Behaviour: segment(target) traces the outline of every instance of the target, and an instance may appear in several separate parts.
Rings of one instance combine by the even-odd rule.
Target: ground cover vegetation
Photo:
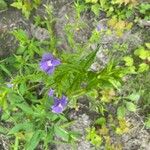
[[[80,99],[86,99],[88,105],[85,104],[89,112],[95,112],[96,114],[88,128],[85,128],[86,134],[86,140],[89,141],[93,149],[119,150],[123,149],[123,145],[113,143],[111,137],[112,132],[117,137],[130,132],[132,126],[128,120],[128,116],[135,115],[139,117],[143,128],[148,131],[150,127],[150,82],[149,78],[150,72],[150,43],[146,28],[150,26],[149,22],[150,18],[150,5],[148,1],[128,0],[75,0],[69,3],[73,9],[74,21],[68,22],[62,27],[64,32],[63,37],[56,33],[57,16],[54,12],[54,6],[49,3],[45,3],[41,0],[15,0],[11,2],[0,0],[0,11],[7,11],[8,8],[20,10],[26,22],[31,19],[35,29],[42,29],[42,33],[45,33],[48,38],[43,39],[36,36],[31,36],[26,29],[16,28],[8,33],[15,38],[18,44],[15,51],[7,56],[0,58],[0,134],[9,139],[9,149],[20,150],[32,150],[37,149],[41,146],[45,150],[51,149],[52,145],[67,143],[73,149],[78,149],[76,142],[81,137],[81,133],[72,131],[70,127],[74,124],[74,120],[70,119],[69,114],[73,111],[77,112],[81,109],[80,104]],[[140,33],[144,33],[142,38],[142,42],[137,46],[130,46],[136,42],[127,42],[123,40],[126,33],[134,32],[134,30],[140,30]],[[83,17],[90,14],[93,24],[90,25],[90,32],[86,40],[78,40],[79,32],[85,30],[88,25],[82,21]],[[44,11],[44,17],[35,13],[41,6]],[[110,44],[105,44],[104,38],[110,40],[110,36],[118,41],[113,40]],[[64,14],[66,20],[72,19],[68,14]],[[127,35],[127,39],[132,37]],[[108,47],[103,48],[104,44]],[[99,63],[97,57],[100,57]],[[100,20],[103,20],[104,25]]]

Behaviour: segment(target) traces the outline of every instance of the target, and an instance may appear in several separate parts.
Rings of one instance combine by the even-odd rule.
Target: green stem
[[[16,135],[15,141],[14,150],[18,150],[19,142],[19,140],[17,136]]]

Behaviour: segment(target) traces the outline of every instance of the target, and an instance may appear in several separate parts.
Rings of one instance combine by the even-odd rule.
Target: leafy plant
[[[95,128],[94,127],[90,129],[87,129],[87,133],[88,132],[86,139],[87,137],[87,140],[90,140],[92,144],[98,147],[102,144],[102,140],[101,136],[99,136],[96,132]]]
[[[149,14],[150,4],[148,3],[141,3],[138,8],[139,14],[140,12],[140,17],[145,20],[149,20],[150,18],[150,12]]]
[[[119,19],[123,19],[131,17],[131,14],[132,16],[136,5],[138,2],[135,0],[110,0],[112,1],[106,0],[101,0],[97,1],[99,0],[94,1],[90,0],[85,0],[85,3],[90,3],[92,4],[91,9],[95,14],[96,15],[98,16],[100,11],[102,11],[106,12],[106,13],[108,17],[113,16]]]
[[[41,4],[41,0],[35,0],[31,1],[25,0],[15,0],[15,2],[14,2],[10,5],[18,9],[21,9],[23,14],[24,14],[27,19],[29,19],[29,17],[31,13],[31,12],[35,7],[35,9]]]

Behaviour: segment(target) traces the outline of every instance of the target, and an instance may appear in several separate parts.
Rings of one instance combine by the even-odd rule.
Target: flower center
[[[58,107],[63,109],[63,105],[62,107],[61,102],[58,106]]]
[[[47,60],[47,64],[50,68],[52,65],[52,63],[50,59],[48,62]]]

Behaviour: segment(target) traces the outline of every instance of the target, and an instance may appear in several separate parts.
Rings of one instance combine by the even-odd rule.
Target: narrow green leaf
[[[13,134],[17,133],[21,131],[31,131],[33,127],[33,124],[32,124],[28,122],[24,122],[26,123],[21,123],[17,124],[10,130],[8,134]]]
[[[43,136],[43,132],[39,130],[37,131],[35,131],[33,135],[27,144],[26,143],[25,149],[28,150],[35,150],[35,149],[42,138]]]
[[[5,134],[8,132],[8,129],[0,125],[0,133]]]
[[[55,125],[54,130],[55,134],[63,139],[63,140],[68,141],[69,140],[69,136],[68,132],[63,129],[63,128],[56,126]]]
[[[150,128],[150,117],[146,120],[145,124],[146,128]]]
[[[22,97],[15,93],[11,93],[9,94],[8,95],[8,99],[11,104],[15,104],[23,102],[23,98]]]
[[[33,116],[34,113],[32,109],[28,104],[24,103],[20,104],[15,105],[18,106],[21,110],[27,114],[32,114]]]
[[[9,70],[2,64],[0,64],[0,70],[4,71],[8,76],[12,77],[12,76]]]
[[[24,95],[27,89],[26,84],[27,83],[22,82],[19,87],[19,90],[22,95]]]

